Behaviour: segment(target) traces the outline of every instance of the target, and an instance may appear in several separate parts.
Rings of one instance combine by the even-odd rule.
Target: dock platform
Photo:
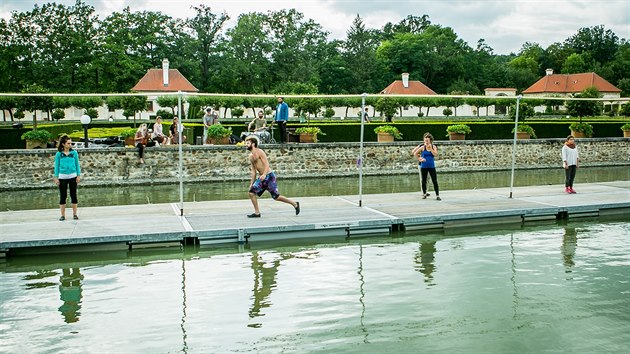
[[[245,216],[253,211],[249,199],[224,201],[185,202],[182,217],[179,203],[92,207],[79,207],[79,220],[72,220],[70,207],[66,211],[70,218],[61,223],[58,209],[11,211],[0,212],[0,258],[23,254],[70,252],[84,249],[95,250],[131,249],[141,247],[163,247],[195,244],[245,243],[302,238],[337,237],[350,237],[390,233],[397,230],[425,229],[429,230],[520,223],[531,221],[610,215],[617,215],[630,220],[630,181],[576,184],[577,194],[566,194],[562,185],[514,187],[511,199],[509,188],[501,188],[443,191],[438,202],[433,192],[428,199],[421,199],[421,193],[371,194],[363,195],[360,207],[358,195],[315,197],[288,196],[301,203],[301,213],[297,217],[292,206],[262,197],[259,201],[262,217],[251,219]]]

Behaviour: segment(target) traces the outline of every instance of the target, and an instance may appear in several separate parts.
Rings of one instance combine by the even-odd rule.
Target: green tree
[[[376,50],[379,44],[378,34],[365,28],[363,21],[358,14],[347,32],[347,38],[342,44],[342,57],[345,64],[350,73],[350,79],[352,84],[346,88],[348,93],[353,93],[374,92],[376,88],[374,86],[373,79],[376,75],[377,66],[376,65]]]
[[[134,128],[136,125],[136,112],[140,112],[145,110],[147,105],[147,98],[143,96],[123,96],[122,101],[122,107],[125,111],[124,115],[128,118],[129,116],[133,116]]]
[[[24,96],[18,98],[18,110],[23,112],[28,111],[33,113],[33,130],[37,130],[37,110],[48,112],[52,111],[53,105],[53,98],[49,96]],[[42,87],[36,84],[32,84],[25,88],[23,92],[26,93],[46,93],[46,90]]]
[[[386,122],[391,122],[393,117],[396,113],[400,107],[399,100],[395,98],[389,97],[381,97],[376,101],[375,108],[378,111],[382,113],[382,115],[386,117]]]
[[[588,54],[586,53],[581,54],[573,53],[566,59],[562,67],[562,74],[569,74],[582,73],[592,71],[592,62],[590,59]]]
[[[566,102],[567,111],[571,116],[580,118],[580,123],[582,117],[591,116],[595,116],[599,114],[602,110],[602,105],[601,101],[582,101],[572,100]],[[594,87],[590,87],[577,94],[574,95],[575,98],[601,98],[602,96],[598,90]]]
[[[10,120],[14,122],[14,116],[13,112],[18,106],[18,100],[16,97],[8,96],[0,96],[0,108],[3,112],[3,120],[6,121],[6,117],[5,112],[9,112]]]
[[[175,115],[175,108],[177,108],[179,104],[179,98],[176,96],[159,96],[156,100],[156,101],[160,107],[168,107],[172,110],[172,114]],[[185,100],[183,98],[182,100],[182,104],[184,104]]]
[[[612,61],[619,45],[619,39],[616,34],[609,29],[605,29],[603,25],[599,25],[597,26],[580,28],[576,34],[568,38],[564,43],[567,46],[573,49],[577,54],[585,53],[589,53],[594,60],[600,64]]]

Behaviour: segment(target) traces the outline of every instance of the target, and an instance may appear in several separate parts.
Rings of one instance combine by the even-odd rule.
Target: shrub
[[[161,109],[156,112],[156,116],[161,116],[163,120],[172,120],[174,116],[172,112],[168,110],[164,109]]]
[[[319,127],[299,127],[301,128],[297,128],[295,131],[296,134],[312,134],[317,136],[318,135],[325,135],[327,134],[323,133]]]
[[[402,134],[395,126],[389,125],[384,125],[380,126],[377,126],[374,130],[375,133],[388,133],[394,136],[394,138],[398,139],[402,139]]]
[[[127,128],[129,129],[122,130],[120,133],[120,137],[124,139],[125,138],[132,137],[136,135],[137,129],[131,128]]]
[[[52,117],[53,120],[57,121],[62,119],[65,118],[65,114],[64,110],[60,109],[55,109],[52,113],[51,117]]]
[[[449,108],[444,108],[442,112],[444,116],[448,117],[453,114],[453,111]]]
[[[517,127],[517,132],[519,132],[528,133],[531,137],[536,138],[536,135],[534,130],[531,126],[524,124],[519,124]],[[514,127],[511,132],[514,133]]]
[[[593,126],[588,123],[580,122],[573,122],[569,127],[570,131],[580,132],[584,134],[585,136],[590,137],[593,135]]]
[[[244,109],[239,107],[236,107],[231,109],[231,113],[232,117],[239,118],[244,114]]]
[[[94,108],[89,108],[85,110],[85,114],[91,117],[91,119],[97,119],[98,117],[98,111]]]
[[[208,127],[208,137],[214,139],[219,139],[231,136],[232,134],[232,128],[226,127],[220,124],[215,124]]]
[[[452,125],[448,126],[446,130],[448,134],[452,133],[465,134],[470,134],[472,131],[468,125],[462,124],[455,124],[457,125]]]
[[[37,129],[35,130],[27,131],[21,135],[21,139],[24,140],[31,140],[40,142],[45,144],[53,140],[53,135],[49,132],[47,130],[41,129]]]
[[[620,129],[623,131],[630,131],[630,123],[624,123],[626,124],[622,125]]]
[[[325,118],[329,119],[333,117],[335,112],[334,113],[334,109],[333,109],[329,107],[328,109],[327,107],[323,114]]]

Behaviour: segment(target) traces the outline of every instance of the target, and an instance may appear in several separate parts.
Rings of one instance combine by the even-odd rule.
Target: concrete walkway
[[[249,200],[193,202],[184,203],[184,216],[180,216],[179,203],[79,208],[80,220],[58,221],[59,209],[0,212],[0,255],[10,256],[28,252],[65,252],[88,247],[92,250],[105,249],[125,249],[152,246],[179,246],[184,243],[219,243],[250,242],[307,237],[349,237],[377,232],[381,234],[394,230],[419,229],[436,229],[512,223],[549,219],[609,215],[619,215],[630,219],[630,180],[576,185],[577,194],[569,195],[564,192],[564,187],[557,185],[521,187],[514,188],[513,198],[509,198],[509,188],[445,191],[441,193],[442,201],[437,201],[433,194],[427,199],[421,199],[420,193],[372,194],[363,196],[362,207],[358,206],[358,196],[313,197],[293,198],[300,202],[302,211],[299,216],[294,216],[294,209],[289,205],[264,198],[260,200],[261,218],[249,219],[245,216],[253,211]],[[66,213],[71,217],[71,208]]]

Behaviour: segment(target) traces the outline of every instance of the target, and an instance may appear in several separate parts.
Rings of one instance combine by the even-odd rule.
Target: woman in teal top
[[[78,221],[77,206],[78,202],[77,195],[77,185],[79,184],[81,171],[77,151],[72,149],[72,141],[67,135],[63,135],[60,139],[58,151],[55,156],[54,171],[54,182],[59,187],[60,195],[60,208],[61,214],[60,221],[64,221],[68,187],[69,187],[73,213],[73,219]]]

